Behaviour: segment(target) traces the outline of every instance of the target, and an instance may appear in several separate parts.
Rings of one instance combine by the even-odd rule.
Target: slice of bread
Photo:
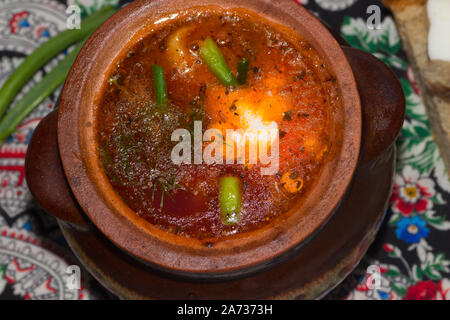
[[[410,62],[426,109],[435,139],[439,148],[450,177],[450,63],[445,61],[437,60],[430,60],[428,54],[428,35],[429,25],[427,9],[427,0],[383,0],[383,3],[393,12],[402,42]],[[448,32],[443,32],[443,36],[448,36]]]

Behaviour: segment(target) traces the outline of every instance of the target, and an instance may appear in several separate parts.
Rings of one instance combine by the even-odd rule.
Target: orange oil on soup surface
[[[289,210],[296,201],[301,201],[313,184],[323,166],[331,146],[331,113],[339,98],[336,82],[318,52],[298,34],[294,41],[260,18],[239,11],[206,10],[175,19],[158,30],[145,36],[119,59],[109,75],[109,82],[105,84],[97,114],[97,134],[100,161],[113,188],[136,214],[162,229],[184,236],[202,239],[224,237],[262,227],[274,218]],[[175,144],[170,138],[176,128],[185,128],[192,133],[194,121],[202,121],[202,129],[245,129],[255,123],[266,125],[276,123],[279,134],[279,169],[276,175],[261,175],[260,164],[174,164],[171,159],[171,151]],[[199,48],[207,37],[214,39],[231,71],[236,75],[238,62],[249,58],[249,67],[245,84],[235,87],[226,87],[214,76],[201,57]],[[219,178],[230,175],[239,177],[242,195],[239,224],[224,224],[220,216],[219,189]],[[156,104],[152,76],[152,64],[163,66],[168,94],[169,107],[167,112],[161,112]],[[212,141],[203,143],[203,149],[210,143],[221,143]]]

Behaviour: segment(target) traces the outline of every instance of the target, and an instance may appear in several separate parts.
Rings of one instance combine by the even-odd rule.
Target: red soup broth
[[[159,228],[184,236],[201,239],[224,237],[261,228],[275,218],[287,212],[297,202],[302,200],[313,186],[325,163],[331,146],[331,114],[339,100],[337,85],[325,62],[314,48],[298,34],[287,36],[263,19],[246,12],[216,9],[195,11],[195,14],[182,15],[143,37],[117,60],[109,75],[102,94],[97,116],[97,134],[100,161],[113,188],[136,214]],[[214,128],[219,130],[245,128],[243,118],[251,116],[266,123],[276,122],[279,134],[279,169],[275,175],[262,175],[261,164],[174,164],[171,158],[171,150],[177,142],[170,141],[174,129],[183,128],[193,132],[193,121],[202,121],[202,130]],[[244,59],[250,59],[246,83],[236,87],[225,87],[214,75],[202,59],[198,49],[208,36],[215,41],[231,71],[236,75],[238,63]],[[239,178],[242,196],[239,222],[231,225],[223,223],[219,198],[219,182],[222,177],[231,175]],[[164,68],[169,103],[168,110],[163,112],[155,102],[152,68],[153,63]],[[203,148],[214,141],[203,142]]]

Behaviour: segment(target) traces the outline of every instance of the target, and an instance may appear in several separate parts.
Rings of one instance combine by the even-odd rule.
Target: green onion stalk
[[[211,37],[207,37],[200,47],[200,54],[202,58],[205,62],[207,66],[212,72],[220,82],[226,86],[237,86],[238,82],[233,74],[229,68],[220,50],[215,42]]]
[[[0,89],[0,141],[4,140],[7,136],[11,134],[24,118],[48,96],[63,83],[71,67],[85,40],[107,19],[115,13],[115,8],[111,6],[106,6],[92,14],[82,21],[80,29],[66,30],[53,37],[43,44],[24,60],[18,68],[13,72]],[[51,71],[34,87],[12,108],[11,108],[6,116],[2,117],[11,102],[16,95],[37,71],[43,67],[46,63],[66,48],[75,43],[83,41],[73,50]]]

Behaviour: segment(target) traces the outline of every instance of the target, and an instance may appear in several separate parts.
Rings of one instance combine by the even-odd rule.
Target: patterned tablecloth
[[[339,287],[329,294],[326,298],[367,299],[450,299],[450,184],[439,152],[431,134],[430,128],[411,68],[405,56],[392,16],[378,1],[356,0],[295,0],[339,31],[352,46],[370,52],[387,64],[399,77],[406,97],[407,115],[398,144],[398,160],[394,191],[390,200],[390,209],[376,240],[361,264]],[[30,115],[0,149],[0,299],[103,299],[114,298],[84,271],[82,275],[82,286],[80,291],[67,289],[67,265],[79,264],[70,252],[54,219],[40,209],[32,199],[24,178],[24,160],[28,142],[38,122],[53,108],[59,92],[55,92]],[[41,43],[65,28],[67,5],[75,4],[80,6],[84,15],[96,10],[105,3],[118,4],[118,0],[0,0],[0,85],[4,82],[12,71]],[[381,9],[381,29],[371,30],[367,28],[367,7],[376,3]],[[378,265],[381,280],[376,288],[367,285],[367,269],[368,265]],[[43,77],[63,56],[63,53],[37,73],[17,98]]]

